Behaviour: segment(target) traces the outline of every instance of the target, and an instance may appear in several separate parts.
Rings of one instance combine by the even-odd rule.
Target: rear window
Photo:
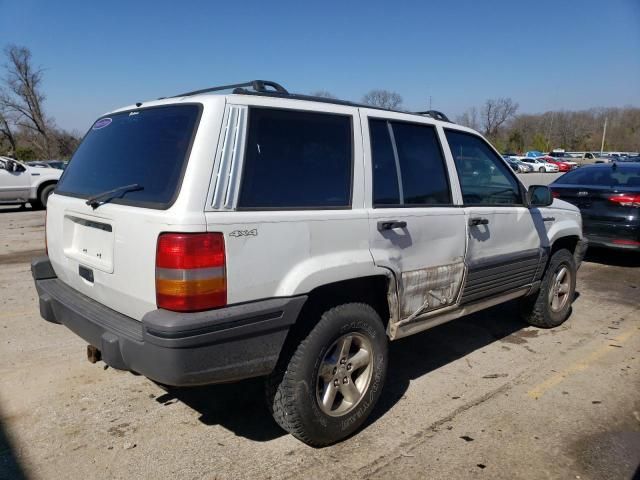
[[[85,198],[126,185],[136,184],[143,186],[141,190],[126,193],[111,202],[155,208],[168,208],[173,202],[178,192],[192,141],[200,115],[200,105],[189,104],[150,108],[113,114],[96,121],[76,151],[58,185],[56,193]]]
[[[319,209],[348,208],[351,204],[352,162],[352,131],[351,116],[277,109],[250,108],[249,127],[238,207],[246,209]]]
[[[604,168],[596,167],[586,167],[567,173],[555,181],[554,184],[578,185],[611,186],[640,187],[640,166],[636,167],[613,168],[609,166]]]

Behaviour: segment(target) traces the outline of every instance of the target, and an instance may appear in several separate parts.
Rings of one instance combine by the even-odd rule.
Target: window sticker
[[[110,118],[104,118],[97,121],[92,128],[92,130],[98,130],[104,128],[108,126],[112,123],[112,119]]]

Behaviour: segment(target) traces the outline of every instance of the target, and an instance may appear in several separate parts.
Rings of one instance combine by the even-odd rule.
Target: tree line
[[[547,152],[555,148],[563,148],[569,151],[600,151],[605,120],[607,124],[604,151],[640,151],[640,108],[635,107],[611,108],[595,108],[578,111],[559,110],[536,114],[518,113],[519,104],[510,98],[487,99],[482,106],[470,108],[454,119],[456,123],[472,128],[480,132],[492,142],[500,151],[520,153],[530,150]],[[362,96],[361,103],[384,108],[405,111],[402,96],[395,92],[387,90],[373,90]],[[312,95],[335,98],[329,91],[315,91]]]
[[[456,122],[482,132],[499,150],[519,153],[531,150],[547,152],[555,148],[563,148],[569,151],[601,151],[605,121],[607,126],[604,147],[604,151],[629,151],[638,152],[640,148],[640,108],[635,107],[611,108],[595,108],[578,111],[557,110],[538,114],[517,114],[518,104],[509,98],[489,99],[480,108],[472,107],[456,118]]]
[[[549,151],[554,148],[563,148],[570,151],[600,151],[605,120],[607,125],[604,149],[610,151],[640,151],[640,108],[634,107],[614,108],[596,108],[579,111],[551,111],[539,114],[518,113],[519,104],[510,98],[487,99],[480,107],[471,107],[454,119],[456,123],[470,127],[482,133],[500,150],[520,153],[529,150]],[[44,108],[43,77],[44,69],[34,66],[30,50],[24,46],[10,45],[4,49],[5,58],[4,75],[0,80],[0,155],[7,155],[21,160],[44,159],[69,159],[80,142],[80,135],[57,127],[54,119],[46,115]],[[400,93],[384,89],[375,89],[366,93],[360,100],[363,104],[395,110],[406,111]],[[336,98],[330,91],[318,90],[310,95],[328,98]]]

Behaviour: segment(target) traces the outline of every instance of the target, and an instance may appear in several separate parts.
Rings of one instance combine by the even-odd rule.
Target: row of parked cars
[[[540,151],[527,151],[524,155],[520,155],[513,153],[504,153],[503,156],[513,170],[520,173],[539,172],[543,173],[548,172],[553,173],[570,171],[580,166],[592,164],[619,162],[635,162],[640,161],[640,156],[637,152],[633,153],[602,153],[594,152],[572,153],[567,152],[563,149],[556,149],[546,154]]]
[[[556,173],[560,171],[567,171],[577,167],[577,163],[572,162],[572,164],[562,161],[558,161],[551,157],[543,154],[539,156],[517,155],[516,154],[506,153],[503,156],[515,172],[524,173],[537,172],[546,173]]]

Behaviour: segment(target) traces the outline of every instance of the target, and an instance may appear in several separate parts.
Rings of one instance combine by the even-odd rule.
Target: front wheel
[[[544,167],[540,167],[539,170],[540,173],[544,173],[545,172],[545,168]]]
[[[521,312],[523,317],[530,325],[543,328],[552,328],[560,325],[568,318],[575,292],[577,270],[572,252],[562,249],[557,251],[552,255],[542,280],[539,291],[534,295],[521,300]]]
[[[307,336],[301,340],[292,354],[283,357],[267,382],[267,402],[276,422],[284,429],[300,440],[312,446],[325,446],[346,438],[360,427],[372,411],[381,393],[386,373],[388,361],[387,337],[380,317],[371,306],[359,303],[349,303],[332,308],[323,313],[319,321]]]
[[[43,187],[39,193],[38,197],[35,201],[31,201],[32,206],[36,209],[46,209],[47,204],[49,196],[52,194],[55,189],[56,185],[55,184],[51,184]]]

